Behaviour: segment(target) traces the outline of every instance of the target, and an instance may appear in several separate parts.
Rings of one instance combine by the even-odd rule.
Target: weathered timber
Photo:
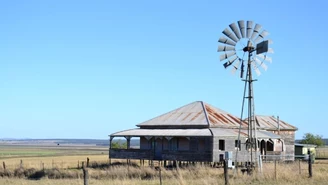
[[[150,150],[132,149],[112,149],[109,151],[111,158],[124,159],[152,159],[153,157],[153,152]]]

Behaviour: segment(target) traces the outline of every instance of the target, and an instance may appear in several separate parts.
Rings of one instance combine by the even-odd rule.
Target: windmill
[[[246,68],[246,76],[243,80],[245,83],[241,115],[241,122],[242,122],[245,100],[247,100],[248,124],[248,138],[245,144],[250,151],[250,163],[253,168],[253,160],[257,161],[257,149],[258,147],[255,118],[253,86],[253,81],[255,81],[252,76],[253,71],[259,76],[261,73],[260,69],[267,70],[267,62],[272,63],[272,58],[267,54],[273,53],[272,48],[269,48],[269,44],[273,44],[271,40],[266,40],[266,36],[270,33],[263,29],[261,25],[257,24],[254,25],[253,21],[247,21],[241,20],[236,23],[229,24],[229,28],[223,29],[223,36],[220,37],[218,41],[219,43],[218,52],[222,53],[220,56],[220,60],[225,68],[230,68],[233,74],[240,70],[240,78],[244,78],[245,66]],[[238,146],[240,146],[240,137],[241,123],[240,125],[238,139]],[[238,149],[236,152],[236,163],[238,156]],[[255,156],[253,153],[254,150]]]

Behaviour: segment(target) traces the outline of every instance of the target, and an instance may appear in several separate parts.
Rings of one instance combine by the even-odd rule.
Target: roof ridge
[[[208,116],[207,111],[205,107],[206,102],[205,105],[203,101],[200,101],[203,109],[203,113],[205,114],[206,121],[209,128],[210,126],[209,117]]]

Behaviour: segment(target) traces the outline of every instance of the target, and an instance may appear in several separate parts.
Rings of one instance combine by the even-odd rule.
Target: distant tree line
[[[319,135],[315,135],[311,133],[305,133],[302,140],[301,141],[302,144],[311,144],[319,146],[321,146],[325,145],[325,143],[322,138],[323,137]]]

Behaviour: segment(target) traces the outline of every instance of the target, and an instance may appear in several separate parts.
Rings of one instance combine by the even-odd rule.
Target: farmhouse
[[[109,154],[110,158],[127,159],[167,160],[180,161],[217,162],[221,161],[225,151],[231,151],[235,161],[235,153],[238,152],[237,162],[249,161],[249,149],[245,144],[247,140],[248,132],[247,128],[248,126],[246,121],[240,121],[239,118],[209,104],[201,101],[196,101],[144,122],[137,125],[138,128],[117,132],[110,135],[110,146],[114,137],[124,137],[127,141],[127,149],[114,149],[110,147]],[[258,147],[258,153],[265,155],[292,155],[290,159],[294,159],[294,142],[296,127],[270,116],[256,116]],[[132,137],[136,137],[140,139],[140,149],[135,149],[130,148],[130,142]],[[240,137],[240,142],[238,142],[238,134]]]

